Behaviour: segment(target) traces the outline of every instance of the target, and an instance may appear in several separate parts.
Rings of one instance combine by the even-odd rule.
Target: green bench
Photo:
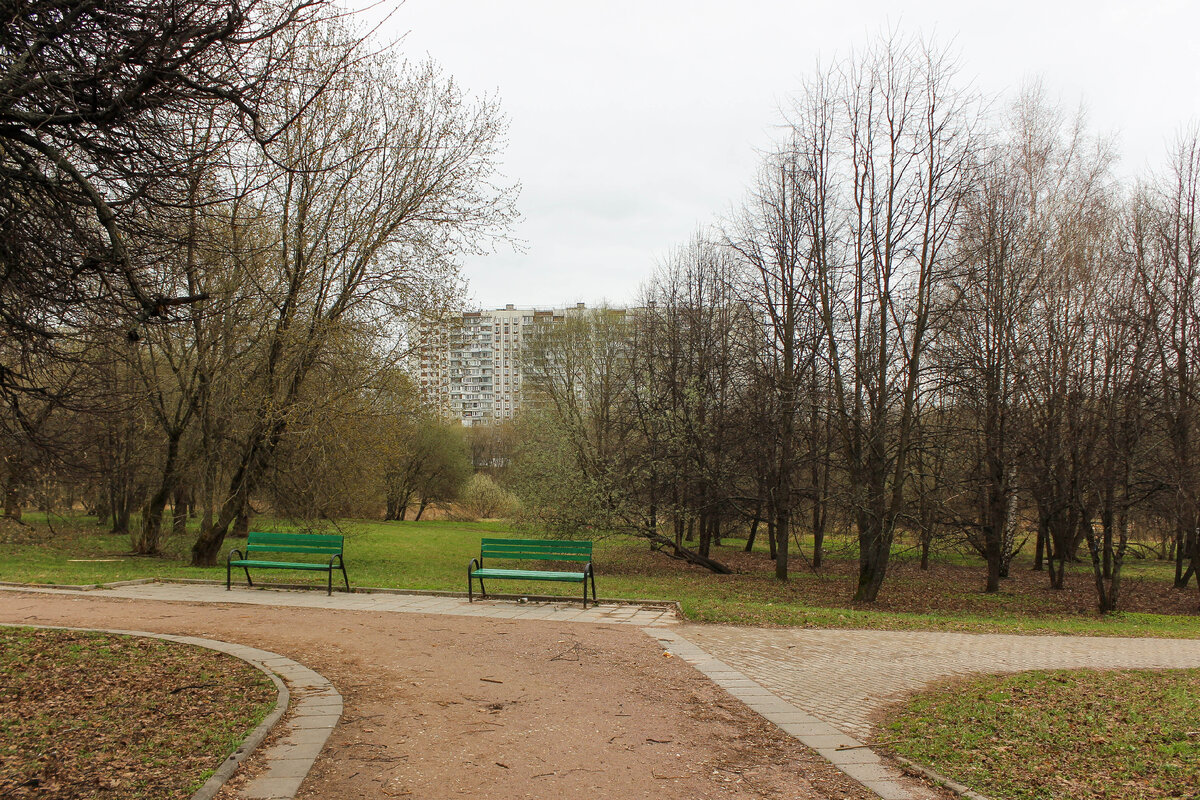
[[[514,579],[572,582],[583,583],[583,604],[586,609],[588,593],[588,583],[590,579],[593,603],[597,602],[592,561],[592,541],[482,538],[481,542],[480,557],[471,559],[468,565],[468,592],[469,602],[473,602],[473,582],[478,579],[482,597],[486,597],[484,579]],[[587,562],[581,571],[561,571],[517,569],[484,567],[485,560],[535,560],[565,562]]]
[[[227,558],[227,590],[231,589],[231,572],[233,567],[243,567],[249,585],[253,586],[249,571],[250,567],[260,568],[323,571],[328,573],[327,594],[332,594],[332,574],[335,568],[340,568],[346,585],[346,592],[350,591],[343,558],[344,537],[340,535],[249,532],[244,554],[240,549],[232,549]],[[278,561],[253,558],[254,554],[274,553],[329,557],[324,561]]]

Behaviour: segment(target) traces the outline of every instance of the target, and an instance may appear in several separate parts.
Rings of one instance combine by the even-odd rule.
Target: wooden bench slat
[[[516,545],[532,547],[555,547],[576,546],[591,550],[593,542],[589,540],[560,540],[513,538],[498,538],[486,537],[481,539],[481,543],[507,545]]]
[[[252,531],[247,536],[251,535],[258,539],[267,540],[294,541],[313,541],[336,542],[344,540],[344,535],[338,534],[296,533],[280,532],[258,531]]]
[[[265,568],[304,569],[325,571],[329,569],[328,565],[312,562],[281,562],[250,560],[234,560],[229,563],[234,566],[251,566]]]
[[[590,555],[536,552],[531,553],[516,551],[505,551],[483,550],[482,555],[486,558],[531,560],[540,561],[560,561],[587,562],[592,560]]]
[[[342,547],[316,546],[309,546],[274,544],[250,544],[245,548],[246,552],[288,552],[318,554],[333,554],[342,552]]]
[[[515,570],[483,568],[472,572],[473,577],[496,578],[505,578],[539,580],[548,580],[578,582],[586,579],[586,574],[581,572],[563,572]]]

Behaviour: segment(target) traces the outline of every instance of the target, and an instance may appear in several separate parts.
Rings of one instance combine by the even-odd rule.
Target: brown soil
[[[281,653],[322,673],[336,685],[346,702],[343,717],[302,787],[299,798],[596,798],[871,798],[870,793],[728,695],[679,659],[666,657],[654,641],[635,628],[408,614],[166,603],[0,592],[0,621],[24,624],[71,625],[188,634],[233,641]]]
[[[186,800],[203,781],[204,773],[219,767],[230,744],[253,727],[259,717],[275,705],[275,686],[257,668],[222,653],[145,638],[71,631],[2,628],[0,632],[0,732],[0,797],[11,799],[63,800],[86,797],[92,800]]]

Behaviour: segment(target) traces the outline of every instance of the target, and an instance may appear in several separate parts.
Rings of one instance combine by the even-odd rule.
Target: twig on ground
[[[577,642],[566,650],[550,658],[549,661],[567,660],[576,661],[580,660],[581,646],[579,642]],[[575,656],[572,659],[567,657],[571,655]]]

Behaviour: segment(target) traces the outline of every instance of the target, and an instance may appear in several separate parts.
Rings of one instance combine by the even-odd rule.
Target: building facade
[[[418,351],[418,382],[425,400],[449,419],[456,420],[467,426],[485,425],[512,419],[519,414],[523,401],[522,349],[535,329],[563,320],[569,315],[586,311],[585,305],[581,303],[569,308],[551,309],[517,308],[510,303],[504,309],[464,312],[453,315],[449,320],[423,326]]]

